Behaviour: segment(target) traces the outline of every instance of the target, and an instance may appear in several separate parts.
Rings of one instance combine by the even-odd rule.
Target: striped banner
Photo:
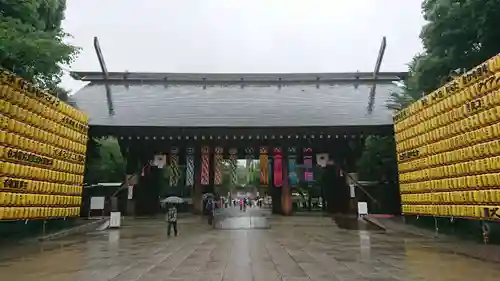
[[[272,181],[273,173],[270,171],[273,171],[273,158],[268,155],[268,183],[271,183]]]
[[[174,147],[170,149],[170,175],[169,182],[170,186],[177,186],[180,178],[180,172],[178,164],[179,163],[178,148]]]
[[[229,155],[230,165],[230,171],[231,183],[234,188],[237,184],[237,175],[236,171],[237,165],[237,159],[238,157],[236,148],[233,148],[229,150],[230,157]]]
[[[304,181],[308,182],[312,182],[313,180],[313,163],[312,148],[304,148],[303,151],[303,161],[305,170],[304,173]]]
[[[252,147],[247,147],[245,150],[245,156],[247,164],[248,169],[247,174],[247,184],[251,184],[253,182],[254,178],[254,167],[253,163],[254,157],[254,148]]]
[[[186,186],[189,187],[193,187],[194,185],[194,148],[187,148],[186,153]]]
[[[260,164],[260,184],[263,186],[268,186],[269,184],[269,172],[268,174],[269,164],[268,158],[267,151],[268,153],[267,147],[261,147],[260,150],[260,154],[259,158]]]
[[[296,148],[294,147],[289,147],[288,150],[288,172],[289,182],[290,186],[296,186],[298,183],[298,178],[296,169],[297,165],[297,161]]]
[[[209,173],[210,158],[209,160],[210,154],[210,149],[208,146],[204,146],[203,148],[202,146],[201,157],[201,184],[204,185],[209,185],[210,176]]]
[[[274,148],[273,153],[274,151],[274,157],[273,164],[274,168],[273,173],[273,178],[274,186],[277,187],[281,187],[283,184],[283,168],[282,163],[283,157],[281,148]]]
[[[223,148],[221,147],[216,147],[214,153],[214,184],[217,185],[222,185],[222,172],[223,152]]]

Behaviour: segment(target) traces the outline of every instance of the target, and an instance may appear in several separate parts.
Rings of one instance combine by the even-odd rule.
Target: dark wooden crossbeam
[[[109,79],[109,75],[102,52],[99,41],[97,37],[94,37],[94,46],[97,57],[98,58],[101,69],[101,74],[102,76],[104,81],[108,81]],[[109,115],[114,115],[114,108],[113,104],[111,88],[107,82],[105,86],[106,92],[107,103],[108,107]]]
[[[372,77],[373,84],[370,91],[369,98],[368,109],[368,113],[371,113],[373,110],[375,98],[377,82],[378,78],[379,79],[381,63],[382,63],[387,43],[385,35],[382,39],[381,45],[379,51],[374,70]]]

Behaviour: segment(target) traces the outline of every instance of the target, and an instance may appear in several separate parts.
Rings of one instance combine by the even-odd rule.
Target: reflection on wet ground
[[[340,228],[344,229],[353,230],[358,230],[377,231],[381,231],[382,229],[374,225],[356,217],[340,216],[335,216],[334,219],[335,224]]]
[[[226,280],[230,281],[319,280],[380,281],[435,280],[498,280],[500,269],[497,264],[453,254],[453,243],[438,242],[426,238],[401,235],[388,235],[384,232],[354,227],[354,223],[344,221],[335,223],[329,217],[290,217],[270,216],[266,220],[261,210],[251,209],[244,213],[236,210],[223,211],[215,229],[198,217],[181,218],[179,222],[179,236],[168,238],[166,234],[166,223],[161,220],[125,220],[121,229],[70,237],[63,240],[50,242],[49,250],[40,251],[36,250],[15,251],[7,248],[0,251],[0,280],[38,281],[105,280],[113,281],[147,280]],[[265,222],[266,227],[252,227]]]
[[[230,214],[227,210],[221,214],[220,214],[215,225],[215,228],[221,230],[237,230],[262,229],[266,229],[270,228],[270,226],[267,218],[261,215],[261,212],[258,212],[250,210],[249,212],[238,212],[238,210],[232,209]]]

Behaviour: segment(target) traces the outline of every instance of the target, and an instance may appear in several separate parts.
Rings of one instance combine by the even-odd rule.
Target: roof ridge
[[[330,72],[308,73],[190,73],[156,72],[129,72],[108,72],[108,80],[119,81],[166,81],[170,82],[174,81],[191,82],[236,82],[240,83],[249,82],[272,82],[277,83],[284,82],[317,82],[319,83],[329,81],[354,81],[358,80],[369,81],[377,80],[390,81],[398,81],[403,79],[409,74],[406,72],[379,72],[375,80],[373,72]],[[70,73],[74,79],[85,81],[100,81],[105,80],[104,75],[98,71],[74,71]]]

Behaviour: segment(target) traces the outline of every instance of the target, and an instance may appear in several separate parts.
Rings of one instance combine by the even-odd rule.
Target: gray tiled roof
[[[135,82],[128,84],[118,81],[110,81],[115,115],[109,116],[104,83],[92,82],[72,96],[78,107],[89,115],[91,125],[120,126],[204,127],[287,127],[310,126],[363,126],[392,124],[392,113],[385,108],[385,103],[391,92],[397,90],[396,86],[389,82],[381,82],[377,85],[374,110],[371,114],[367,113],[368,97],[372,83],[361,82],[355,87],[353,82],[335,82],[315,84],[299,83],[282,85],[281,87],[274,83],[249,83],[244,85],[230,84],[209,84],[205,86],[200,84],[178,83],[169,80],[169,84],[159,82]]]

